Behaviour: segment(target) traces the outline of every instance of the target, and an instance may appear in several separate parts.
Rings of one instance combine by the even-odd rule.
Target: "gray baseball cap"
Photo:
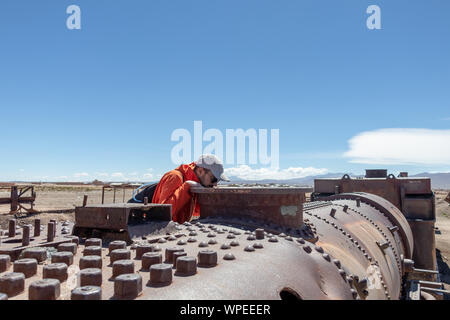
[[[210,154],[204,154],[206,155],[201,155],[199,159],[195,162],[196,165],[203,168],[211,170],[211,171],[218,181],[230,181],[230,180],[224,173],[223,162],[222,164],[221,160],[214,155]]]

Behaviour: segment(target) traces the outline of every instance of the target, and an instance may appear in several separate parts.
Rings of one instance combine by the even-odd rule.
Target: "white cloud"
[[[344,154],[344,157],[350,158],[350,162],[355,163],[371,164],[394,165],[402,164],[405,165],[438,165],[450,163],[450,130],[414,129],[382,129],[373,131],[363,132],[355,136],[349,140],[349,145],[350,149]]]
[[[81,173],[75,173],[73,176],[76,178],[88,177],[90,175],[87,173],[83,172]]]
[[[103,172],[99,172],[95,174],[97,177],[107,177],[110,175],[107,173]]]
[[[278,169],[264,168],[254,169],[246,165],[242,165],[238,167],[224,169],[227,176],[232,176],[247,180],[261,180],[266,179],[281,180],[288,179],[301,178],[314,175],[318,175],[327,173],[329,171],[326,169],[322,169],[310,167],[305,168],[299,167],[292,167],[285,169]]]
[[[111,177],[116,178],[124,178],[124,174],[121,172],[116,172],[114,173],[113,174],[112,172]]]

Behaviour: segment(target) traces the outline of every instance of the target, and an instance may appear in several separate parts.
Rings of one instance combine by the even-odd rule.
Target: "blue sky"
[[[450,145],[442,143],[450,138],[450,19],[450,2],[444,0],[388,1],[212,0],[91,1],[83,0],[34,1],[4,0],[0,4],[0,133],[0,181],[9,180],[152,180],[176,166],[171,160],[171,151],[175,144],[170,138],[174,129],[183,128],[193,132],[194,120],[202,120],[204,129],[215,128],[225,133],[225,129],[279,129],[280,170],[272,171],[260,166],[226,166],[235,174],[261,178],[331,172],[362,173],[364,168],[386,168],[394,172],[450,171]],[[381,30],[370,30],[366,27],[367,7],[374,4],[381,8]],[[68,30],[66,8],[73,3],[81,8],[81,30]]]

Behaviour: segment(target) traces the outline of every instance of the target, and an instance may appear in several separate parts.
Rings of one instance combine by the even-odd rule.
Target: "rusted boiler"
[[[155,205],[119,204],[77,207],[74,235],[65,238],[71,243],[54,243],[60,253],[45,259],[25,278],[19,270],[26,272],[27,261],[13,261],[1,255],[0,293],[6,293],[10,299],[190,299],[352,299],[363,300],[432,299],[441,298],[445,292],[439,282],[427,281],[427,276],[436,274],[435,270],[417,269],[414,265],[414,234],[404,214],[395,205],[379,195],[361,192],[354,192],[322,195],[320,201],[306,202],[306,194],[311,192],[312,188],[282,187],[220,187],[214,188],[191,188],[200,203],[201,218],[181,225],[171,221],[171,207]],[[29,246],[40,247],[54,238],[54,232],[47,231],[47,241],[31,237]]]

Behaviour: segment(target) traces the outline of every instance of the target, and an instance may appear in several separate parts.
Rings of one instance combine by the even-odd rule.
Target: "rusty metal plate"
[[[388,217],[394,226],[398,226],[405,252],[404,254],[405,258],[410,259],[412,258],[414,245],[413,244],[413,235],[410,226],[405,218],[398,208],[388,201],[381,197],[373,194],[358,192],[359,193],[345,194],[341,194],[328,197],[329,200],[351,199],[356,201],[359,197],[359,201],[366,203],[374,207]]]
[[[231,217],[245,217],[258,219],[265,222],[278,224],[284,226],[295,228],[302,226],[302,205],[306,200],[305,193],[313,190],[310,188],[289,188],[267,187],[225,187],[207,188],[195,187],[190,190],[197,195],[197,201],[200,207],[202,217],[226,216]]]

